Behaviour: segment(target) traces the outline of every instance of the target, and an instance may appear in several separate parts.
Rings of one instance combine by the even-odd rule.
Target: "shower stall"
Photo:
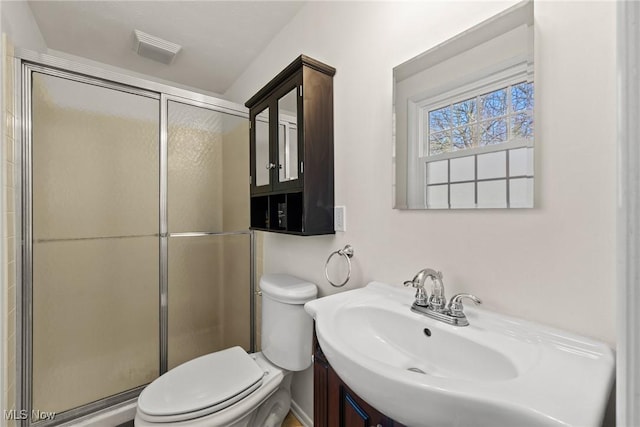
[[[255,243],[249,228],[248,113],[243,107],[210,96],[45,55],[23,52],[16,66],[21,75],[22,170],[21,223],[22,228],[20,314],[20,406],[28,414],[22,426],[51,426],[134,399],[144,386],[169,369],[198,356],[235,345],[254,351]]]

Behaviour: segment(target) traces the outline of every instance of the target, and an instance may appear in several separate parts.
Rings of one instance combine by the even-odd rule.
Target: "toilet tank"
[[[261,335],[262,353],[273,363],[282,368],[293,371],[299,371],[308,368],[311,364],[313,324],[313,319],[304,310],[304,304],[317,297],[317,285],[296,277],[284,274],[264,274],[260,281],[260,288],[262,292],[262,322]]]

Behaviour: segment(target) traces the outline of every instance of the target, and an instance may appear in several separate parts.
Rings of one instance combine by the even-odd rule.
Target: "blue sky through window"
[[[467,99],[428,112],[428,152],[431,155],[477,147],[499,144],[520,138],[532,139],[534,134],[533,119],[534,97],[534,82],[522,82]]]

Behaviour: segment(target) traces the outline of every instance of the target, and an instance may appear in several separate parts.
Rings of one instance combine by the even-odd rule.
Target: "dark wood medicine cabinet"
[[[386,416],[374,408],[357,395],[343,382],[330,365],[320,347],[314,333],[314,427],[406,427]]]
[[[336,69],[302,54],[244,104],[250,109],[250,213],[251,229],[299,235],[334,234],[334,162],[333,139],[333,77]]]

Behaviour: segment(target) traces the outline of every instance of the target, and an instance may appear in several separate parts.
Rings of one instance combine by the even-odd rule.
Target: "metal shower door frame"
[[[160,100],[159,140],[160,160],[159,175],[160,187],[159,208],[160,218],[159,231],[160,267],[159,300],[159,374],[166,372],[168,363],[168,238],[167,196],[168,180],[168,101],[174,101],[248,119],[248,111],[244,106],[208,95],[135,76],[28,50],[16,49],[14,69],[16,77],[14,91],[17,104],[15,125],[16,145],[16,155],[19,177],[15,198],[16,206],[21,208],[16,213],[16,226],[21,235],[16,244],[16,280],[20,285],[16,290],[16,391],[16,407],[27,411],[28,419],[18,421],[22,427],[47,427],[62,424],[116,406],[133,402],[145,385],[58,414],[55,419],[31,422],[33,373],[32,368],[32,287],[33,283],[32,270],[33,253],[32,232],[32,140],[31,93],[32,73],[37,72]],[[255,351],[256,272],[255,259],[255,236],[252,230],[231,232],[211,233],[179,233],[176,237],[180,235],[226,235],[247,234],[250,238],[250,351]]]

